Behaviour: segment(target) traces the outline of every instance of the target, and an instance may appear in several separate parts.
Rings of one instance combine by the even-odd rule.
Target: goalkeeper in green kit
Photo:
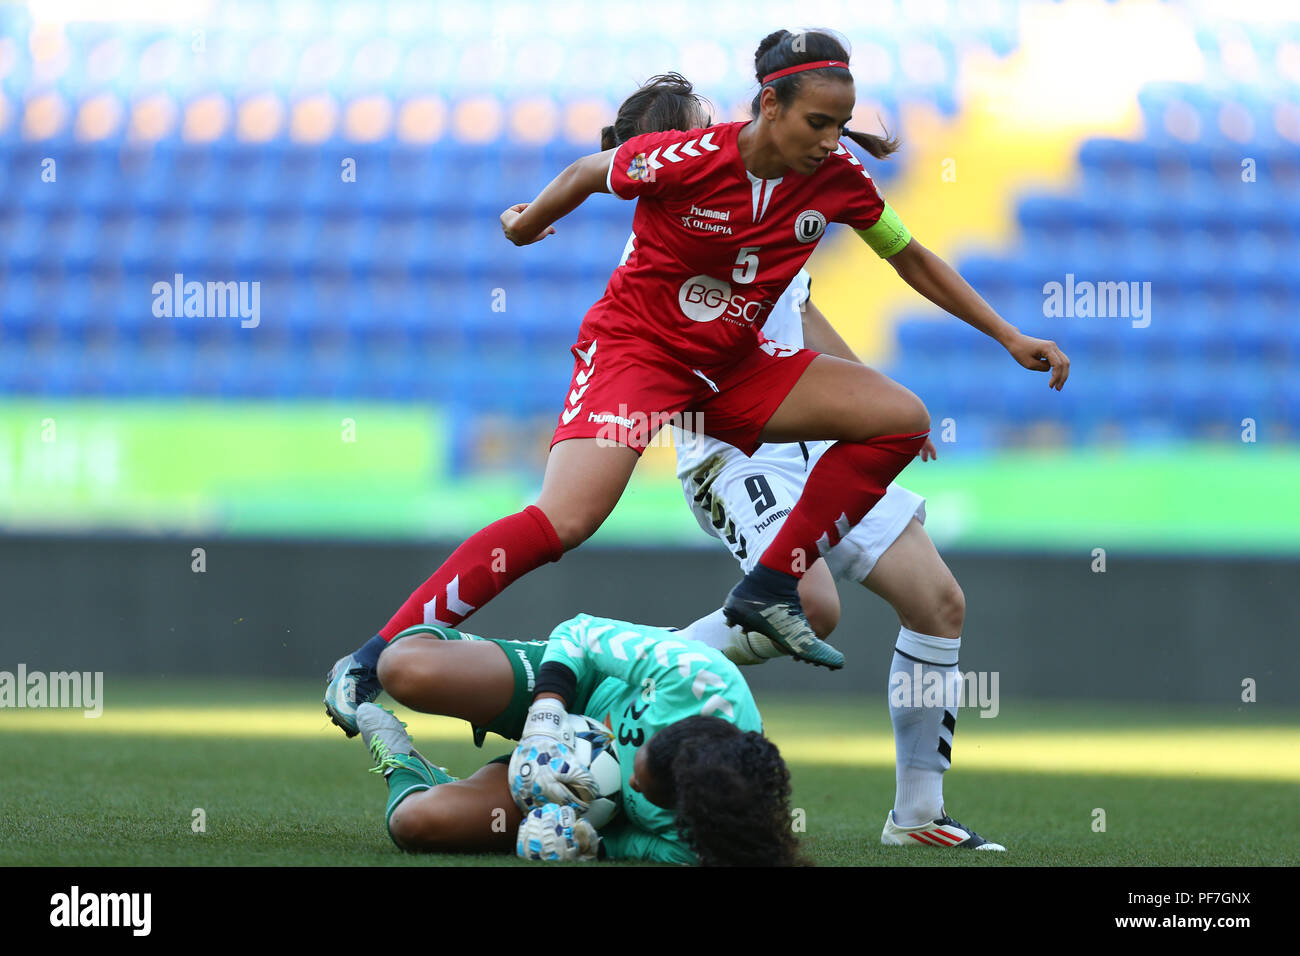
[[[378,674],[385,691],[410,709],[469,720],[479,747],[489,731],[521,742],[514,754],[496,759],[461,781],[419,755],[401,723],[389,712],[368,702],[357,709],[357,725],[389,787],[386,821],[391,838],[403,850],[442,852],[514,851],[527,859],[611,859],[711,865],[789,865],[802,863],[791,826],[789,773],[775,746],[761,734],[761,719],[750,690],[735,665],[720,652],[677,632],[582,614],[557,626],[547,641],[490,640],[442,626],[417,625],[397,635],[379,659]],[[581,815],[595,794],[594,778],[573,749],[574,730],[596,727],[611,738],[621,771],[621,811],[597,832]]]

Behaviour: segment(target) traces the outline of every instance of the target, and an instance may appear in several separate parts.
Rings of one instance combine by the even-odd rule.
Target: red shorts
[[[708,372],[691,368],[651,342],[583,329],[571,351],[575,358],[574,373],[551,445],[570,438],[599,438],[643,452],[659,429],[673,424],[721,440],[751,456],[761,443],[758,435],[818,352],[766,341],[729,367]]]

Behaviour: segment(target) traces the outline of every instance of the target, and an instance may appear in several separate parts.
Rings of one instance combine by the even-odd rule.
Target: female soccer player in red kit
[[[995,313],[949,266],[914,241],[855,157],[839,141],[856,98],[844,46],[828,33],[779,31],[764,39],[756,54],[760,110],[755,120],[634,136],[616,148],[577,160],[533,200],[502,213],[503,232],[518,246],[555,234],[552,224],[599,191],[638,201],[633,221],[635,248],[585,317],[574,346],[575,368],[536,504],[485,528],[465,542],[409,599],[376,637],[334,666],[325,704],[333,720],[355,734],[355,707],[380,693],[374,666],[387,640],[405,628],[422,622],[454,627],[519,577],[585,541],[613,510],[653,433],[644,423],[691,411],[705,433],[750,453],[764,442],[835,440],[808,477],[804,493],[760,561],[731,592],[724,606],[729,621],[764,635],[795,658],[838,669],[844,657],[812,633],[796,592],[800,576],[870,510],[926,441],[930,420],[922,402],[908,390],[863,364],[763,340],[759,332],[768,312],[814,249],[828,222],[847,223],[920,294],[999,341],[1024,368],[1052,372],[1050,387],[1063,387],[1069,362],[1053,342],[1025,336]],[[859,133],[847,133],[876,156],[885,157],[897,144]]]

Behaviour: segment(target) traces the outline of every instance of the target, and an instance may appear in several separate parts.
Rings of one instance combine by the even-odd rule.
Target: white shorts
[[[807,461],[800,457],[764,458],[761,452],[752,459],[740,453],[714,456],[681,480],[687,502],[703,530],[724,542],[748,574],[771,543],[803,491],[807,476],[829,444],[817,443]],[[824,558],[835,578],[859,583],[865,579],[881,556],[903,531],[913,516],[925,521],[925,498],[892,482],[885,495]]]

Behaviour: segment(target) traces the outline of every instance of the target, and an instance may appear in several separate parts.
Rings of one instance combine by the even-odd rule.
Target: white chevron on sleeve
[[[616,659],[625,661],[629,659],[626,649],[628,643],[634,640],[645,636],[639,632],[629,630],[621,633],[610,639],[609,642],[612,654]]]
[[[692,685],[692,692],[697,699],[702,698],[705,690],[717,690],[725,688],[725,682],[716,674],[707,670],[701,670],[697,675]]]
[[[680,655],[677,659],[679,674],[684,678],[689,676],[691,663],[698,662],[709,663],[711,659],[707,656],[696,652],[692,652]]]
[[[702,154],[695,148],[697,140],[693,139],[688,141],[680,147],[680,151],[684,156],[697,157]]]
[[[716,151],[721,148],[721,147],[712,143],[711,140],[714,132],[709,132],[699,139],[699,146],[708,151]]]
[[[652,152],[647,155],[646,160],[649,167],[653,169],[658,169],[664,165],[657,160],[658,155],[662,147],[656,147]]]
[[[586,644],[589,649],[595,653],[601,653],[602,649],[599,645],[598,641],[600,637],[609,631],[614,629],[616,625],[610,624],[603,624],[591,628],[587,631],[586,638]]]
[[[659,641],[655,647],[655,653],[656,659],[661,666],[668,667],[672,665],[668,658],[668,653],[670,649],[675,650],[685,649],[687,645],[678,641]]]
[[[709,716],[715,713],[721,713],[734,720],[734,711],[730,702],[721,696],[715,694],[701,706],[701,716]]]
[[[664,148],[662,154],[664,159],[668,160],[670,162],[677,163],[682,161],[682,157],[676,155],[676,150],[680,144],[674,143]]]
[[[567,626],[563,632],[557,633],[553,632],[552,639],[558,638],[564,651],[572,658],[582,658],[586,655],[583,643],[586,627],[586,620],[578,619],[579,620],[566,622]]]

